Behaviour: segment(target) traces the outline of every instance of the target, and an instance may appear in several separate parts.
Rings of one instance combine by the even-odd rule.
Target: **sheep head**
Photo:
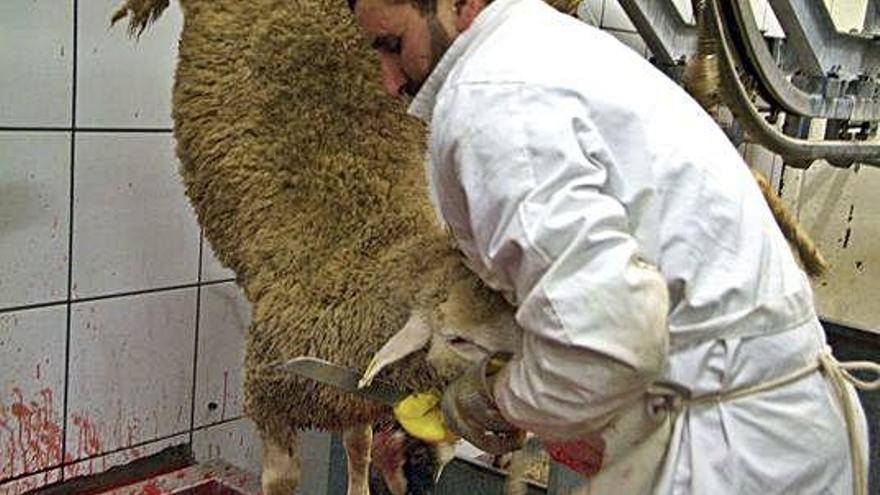
[[[449,381],[457,377],[471,365],[496,352],[507,352],[515,355],[521,348],[522,330],[515,321],[513,308],[498,295],[474,279],[464,279],[454,283],[449,289],[446,299],[432,309],[419,308],[415,309],[404,327],[396,334],[375,354],[363,376],[360,386],[366,386],[385,367],[427,346],[427,362],[445,380]]]

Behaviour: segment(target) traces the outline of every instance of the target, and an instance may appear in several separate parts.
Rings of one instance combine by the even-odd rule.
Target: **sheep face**
[[[385,367],[427,346],[428,350],[427,362],[445,381],[451,381],[472,365],[495,352],[505,352],[516,355],[521,348],[522,330],[516,323],[513,308],[498,295],[472,279],[459,281],[451,286],[446,299],[432,310],[417,309],[413,312],[406,325],[377,352],[364,374],[361,385],[365,386]]]

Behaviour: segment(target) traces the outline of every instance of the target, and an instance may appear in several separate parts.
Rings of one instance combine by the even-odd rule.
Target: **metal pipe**
[[[697,41],[697,34],[696,27],[685,22],[671,0],[620,0],[620,4],[636,28],[659,63],[666,65],[680,64],[686,61],[688,57],[696,53]]]
[[[836,95],[831,86],[824,86],[825,94],[806,92],[792,83],[789,78],[778,66],[775,58],[771,53],[756,23],[750,0],[734,0],[733,12],[740,37],[741,44],[746,50],[748,62],[753,69],[767,95],[780,107],[789,112],[808,117],[815,117],[862,121],[880,120],[880,99],[873,95],[863,96],[846,94],[841,87]]]
[[[723,20],[723,15],[719,0],[707,0],[708,14],[708,27],[712,35],[717,37],[719,51],[718,58],[721,84],[731,109],[751,136],[770,150],[788,159],[803,160],[806,166],[810,165],[808,160],[825,159],[839,162],[858,162],[880,167],[880,144],[873,142],[830,141],[818,142],[792,138],[784,135],[768,124],[752,105],[749,95],[736,70],[736,61],[739,57],[734,50]]]

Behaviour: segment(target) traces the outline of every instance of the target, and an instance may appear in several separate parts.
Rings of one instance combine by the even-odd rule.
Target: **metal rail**
[[[747,53],[747,61],[773,103],[787,111],[803,116],[858,121],[873,121],[880,120],[880,85],[870,79],[859,79],[849,82],[845,82],[838,79],[821,79],[816,92],[808,92],[792,83],[790,75],[784,73],[779,67],[755,21],[755,17],[749,0],[733,0],[734,8],[731,9],[734,16],[742,45]],[[880,54],[880,43],[871,51]],[[810,84],[803,78],[795,78],[801,81],[803,86]]]
[[[770,5],[798,56],[804,71],[811,75],[822,77],[834,74],[847,79],[862,76],[876,76],[880,71],[880,43],[867,35],[842,33],[838,31],[824,3],[813,0],[769,0]]]
[[[643,38],[658,62],[664,65],[671,65],[682,64],[697,51],[697,30],[695,26],[687,23],[681,16],[671,0],[620,0],[620,4]]]
[[[736,24],[734,19],[725,19],[725,12],[719,0],[707,0],[708,16],[706,16],[707,27],[717,40],[719,49],[718,57],[721,85],[730,107],[748,133],[760,143],[770,150],[783,156],[790,165],[805,167],[817,159],[826,159],[833,163],[848,165],[857,162],[876,166],[880,166],[880,142],[829,141],[809,141],[786,136],[768,123],[764,117],[757,111],[736,68],[743,66],[741,54],[737,53],[729,27]]]

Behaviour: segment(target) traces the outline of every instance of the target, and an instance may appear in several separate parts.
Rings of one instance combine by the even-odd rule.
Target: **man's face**
[[[355,14],[357,21],[373,47],[378,51],[381,65],[383,84],[387,92],[393,96],[404,95],[414,96],[418,91],[451,43],[454,30],[452,18],[452,10],[449,6],[449,18],[445,19],[433,13],[423,13],[409,2],[391,3],[387,0],[358,0],[355,6]],[[441,0],[438,5],[445,5],[449,2]]]

